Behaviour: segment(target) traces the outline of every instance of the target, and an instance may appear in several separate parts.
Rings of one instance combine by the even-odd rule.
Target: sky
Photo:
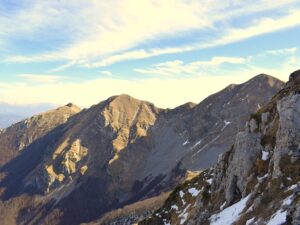
[[[290,73],[299,68],[300,56],[300,0],[294,0],[135,0],[0,0],[0,102],[15,104],[36,104],[40,103],[63,104],[70,102],[85,107],[95,104],[111,96],[126,93],[140,99],[151,101],[159,107],[172,108],[189,101],[197,103],[230,84],[244,82],[256,75],[265,73],[286,81]]]

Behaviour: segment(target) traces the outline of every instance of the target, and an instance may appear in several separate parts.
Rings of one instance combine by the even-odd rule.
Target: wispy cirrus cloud
[[[63,65],[49,70],[48,73],[52,73],[65,70],[66,69],[70,67],[71,67],[76,64],[77,61],[75,60],[73,60]]]
[[[201,4],[197,1],[191,1],[188,3],[184,1],[178,0],[173,1],[169,0],[161,2],[159,1],[148,1],[144,0],[138,1],[127,0],[125,1],[113,1],[109,2],[89,1],[74,1],[60,5],[57,0],[53,3],[43,3],[36,1],[30,9],[26,9],[18,14],[13,18],[9,18],[1,23],[5,28],[2,34],[16,34],[15,32],[26,34],[26,29],[33,33],[41,28],[43,24],[51,30],[56,30],[58,35],[63,34],[64,38],[72,42],[57,50],[31,56],[20,56],[9,58],[6,61],[15,62],[27,62],[57,60],[72,60],[77,59],[86,60],[98,56],[127,49],[153,38],[171,35],[175,33],[212,25],[208,19],[199,19],[200,16],[204,14],[207,8],[200,9]],[[28,21],[26,24],[22,23],[23,13],[35,15],[36,20]],[[10,20],[15,23],[21,22],[20,27],[24,27],[24,29],[16,30],[11,30],[12,26],[8,26]],[[42,10],[41,15],[36,14],[36,8],[44,8],[49,10]],[[44,21],[44,17],[52,19]],[[176,10],[181,8],[181,14]],[[31,23],[36,25],[27,27]],[[81,8],[77,5],[81,2]],[[43,22],[36,22],[41,20]]]
[[[107,76],[84,81],[68,80],[64,82],[52,82],[53,78],[48,78],[42,74],[29,74],[20,76],[26,81],[21,84],[0,84],[1,97],[7,102],[23,103],[31,103],[50,102],[56,104],[64,104],[71,101],[84,106],[89,106],[113,95],[125,93],[153,102],[160,107],[175,107],[189,101],[198,102],[209,95],[215,93],[231,83],[240,83],[245,81],[260,73],[264,73],[272,75],[283,80],[288,80],[288,73],[296,69],[299,64],[299,53],[297,48],[285,48],[281,49],[273,49],[244,57],[233,57],[223,56],[213,57],[208,60],[189,62],[184,62],[181,60],[176,60],[155,64],[151,67],[144,69],[143,73],[149,74],[155,72],[166,76],[166,79],[161,79],[161,76],[157,77],[145,76],[138,79],[116,79],[110,76],[116,75],[109,70],[98,71],[102,74]],[[254,61],[264,61],[275,55],[278,59],[275,67],[272,65],[259,65]],[[179,79],[175,76],[185,72],[191,73],[187,76],[184,76]],[[37,82],[32,85],[32,81],[40,81],[50,79],[51,82]],[[231,65],[230,69],[222,68],[226,63]],[[60,80],[59,75],[53,75],[55,80]],[[166,93],[166,87],[168,87],[168,91]],[[155,86],[155,92],[152,91]]]
[[[152,68],[147,68],[145,69],[141,68],[137,68],[133,71],[143,74],[153,75],[172,76],[178,75],[182,76],[187,75],[194,75],[203,73],[203,71],[208,69],[209,68],[222,66],[220,65],[225,64],[242,64],[246,62],[246,59],[241,57],[224,57],[218,56],[206,61],[195,61],[187,63],[184,63],[184,62],[180,60],[170,61],[153,65]]]
[[[278,49],[265,51],[264,53],[260,54],[261,55],[283,55],[288,54],[286,55],[291,55],[295,54],[298,50],[298,48],[296,47],[292,47],[294,48],[288,48]]]
[[[223,74],[253,74],[266,73],[277,76],[283,79],[286,71],[291,71],[296,70],[300,62],[298,52],[298,48],[293,48],[273,49],[262,52],[255,55],[251,55],[242,57],[215,56],[208,60],[202,60],[187,62],[180,60],[169,61],[155,64],[146,68],[138,68],[132,69],[138,73],[148,75],[151,77],[161,76],[169,78],[173,78],[177,77],[179,78],[203,76],[220,76]],[[261,65],[261,62],[267,61],[270,57],[271,55],[273,60],[275,60],[276,66],[271,62],[265,65]]]
[[[243,40],[260,35],[273,32],[280,30],[289,28],[300,25],[300,9],[296,10],[289,10],[285,15],[278,17],[274,18],[270,17],[266,17],[259,19],[255,20],[250,26],[241,28],[232,28],[227,31],[226,34],[219,39],[207,45],[210,46],[222,45]]]
[[[102,67],[123,61],[141,59],[167,54],[172,54],[224,45],[243,40],[256,36],[300,25],[299,11],[299,4],[298,0],[275,1],[266,0],[252,1],[248,0],[242,1],[219,0],[201,1],[194,0],[190,1],[179,0],[153,1],[142,0],[138,1],[129,0],[104,2],[100,1],[36,1],[28,1],[29,5],[9,14],[0,15],[0,38],[7,40],[12,37],[33,40],[48,36],[46,41],[54,42],[58,40],[60,44],[50,50],[46,48],[35,54],[21,55],[12,55],[5,58],[5,62],[20,63],[58,61],[64,60],[66,63],[49,71],[54,72],[63,70],[74,65],[78,65],[89,68]],[[150,45],[146,48],[142,48],[143,44],[147,42],[151,43],[163,39],[179,38],[194,31],[199,32],[215,31],[215,35],[199,40],[194,40],[190,43],[183,43],[173,46],[162,46]],[[253,15],[237,26],[232,20],[236,20],[246,15]],[[263,15],[258,13],[268,12],[275,9],[277,13]],[[18,30],[11,24],[18,24]]]
[[[116,75],[114,75],[111,71],[103,70],[105,71],[100,71],[101,74],[108,77],[116,77]]]
[[[18,74],[17,77],[21,78],[25,81],[33,82],[44,83],[54,83],[60,81],[64,79],[64,77],[56,75],[38,74]]]
[[[141,49],[132,51],[128,51],[120,54],[113,55],[103,59],[98,62],[84,64],[84,66],[89,68],[98,67],[102,67],[110,65],[118,62],[125,61],[148,58],[161,55],[170,54],[181,53],[191,51],[204,49],[211,48],[245,40],[253,37],[289,28],[300,25],[300,10],[293,10],[285,15],[275,19],[271,18],[263,18],[255,21],[250,25],[246,27],[242,28],[225,28],[224,33],[218,37],[212,40],[208,40],[207,42],[194,44],[175,48],[171,48],[151,49],[147,50]]]

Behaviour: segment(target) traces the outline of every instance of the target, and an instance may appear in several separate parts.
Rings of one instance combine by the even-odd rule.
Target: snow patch
[[[195,188],[191,188],[187,190],[189,191],[188,192],[194,197],[196,197],[200,192],[200,190],[198,190]]]
[[[186,145],[189,144],[189,140],[187,140],[181,145],[184,146]]]
[[[290,196],[289,196],[283,200],[282,206],[283,205],[287,205],[287,206],[291,205],[291,204],[293,200],[293,195],[292,195]]]
[[[223,123],[224,121],[224,125],[222,129],[220,130],[222,131],[230,124],[232,123],[229,121],[224,120]]]
[[[248,225],[252,223],[253,221],[254,223],[255,218],[254,218],[247,220],[246,225]]]
[[[232,122],[224,120],[223,123],[224,121],[225,126],[227,126]]]
[[[179,194],[182,199],[184,197],[184,193],[181,189],[179,193]]]
[[[194,152],[193,157],[202,151],[208,146],[214,142],[219,138],[220,138],[221,135],[219,135],[221,134],[217,135],[217,137],[216,137],[208,143],[206,144],[195,153]],[[225,127],[221,130],[223,131]]]
[[[212,215],[210,218],[211,223],[209,224],[211,225],[215,225],[232,224],[238,219],[241,212],[243,211],[250,196],[249,194],[248,196],[242,199],[238,202],[227,208],[221,211],[220,213]]]
[[[163,219],[164,225],[171,225],[171,223],[169,221],[168,223],[166,219]]]
[[[281,209],[279,210],[274,214],[272,216],[270,220],[267,224],[268,225],[280,225],[286,222],[287,211],[282,211]]]
[[[269,158],[269,152],[263,151],[262,152],[262,158],[260,158],[264,161],[268,160]]]
[[[177,205],[173,205],[172,204],[171,209],[173,209],[177,211],[178,210],[178,206]]]
[[[223,210],[226,204],[226,200],[220,207],[220,210]]]
[[[295,184],[291,186],[286,190],[289,191],[294,190],[297,186],[297,184]]]
[[[208,182],[206,183],[212,184],[213,179],[211,178],[205,181]]]
[[[247,210],[246,212],[252,212],[254,210],[254,206],[252,204]]]
[[[264,179],[268,177],[268,174],[266,174],[262,177],[257,177],[258,182],[262,182]]]
[[[195,143],[194,147],[195,147],[201,144],[202,140],[199,140],[199,141]]]
[[[189,215],[187,211],[190,206],[190,205],[191,204],[187,205],[185,209],[183,211],[179,216],[180,220],[180,224],[182,224],[186,222],[188,215]]]

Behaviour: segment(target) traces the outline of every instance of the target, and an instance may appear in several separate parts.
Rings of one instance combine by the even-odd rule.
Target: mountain
[[[156,225],[165,224],[212,224],[216,225],[223,224],[245,224],[249,225],[260,224],[289,224],[296,225],[300,224],[300,139],[300,70],[291,74],[288,83],[271,100],[268,104],[264,106],[254,113],[246,123],[244,130],[237,134],[234,143],[230,149],[219,157],[218,163],[213,167],[204,171],[195,178],[180,185],[172,192],[163,206],[138,224]]]
[[[1,167],[0,187],[1,191],[0,219],[5,224],[39,224],[43,223],[60,224],[76,224],[92,221],[115,209],[127,206],[131,209],[147,204],[147,199],[157,196],[169,191],[184,178],[188,170],[201,170],[207,168],[217,161],[218,154],[227,150],[234,142],[234,137],[252,112],[264,105],[283,86],[282,82],[270,76],[260,75],[243,84],[230,86],[206,99],[199,104],[188,103],[173,109],[159,109],[151,103],[133,98],[127,95],[114,96],[91,107],[82,111],[69,109],[70,105],[64,106],[70,112],[66,118],[64,113],[55,114],[56,110],[47,114],[49,118],[37,118],[33,124],[43,124],[49,129],[39,128],[34,132],[34,126],[27,127],[25,120],[21,123],[25,128],[14,126],[7,129],[0,136],[5,144],[5,150],[1,150],[1,155],[10,152],[18,152],[14,157],[5,157],[6,164]],[[54,123],[56,117],[65,118]],[[36,131],[38,135],[32,137]]]
[[[15,124],[6,129],[0,130],[0,141],[1,145],[0,152],[1,156],[0,161],[0,166],[7,162],[18,154],[36,140],[44,136],[50,131],[60,125],[64,123],[72,116],[80,111],[78,107],[70,103],[68,105],[52,110],[46,112],[29,118]]]
[[[12,125],[13,124],[38,113],[45,112],[43,111],[49,110],[55,106],[51,104],[42,104],[30,105],[32,104],[25,105],[21,105],[15,104],[15,105],[4,103],[0,103],[0,129],[2,128],[6,128]]]

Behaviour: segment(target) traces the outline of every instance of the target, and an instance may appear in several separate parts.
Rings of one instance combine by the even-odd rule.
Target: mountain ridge
[[[108,211],[158,195],[163,192],[171,190],[185,175],[187,170],[197,170],[206,168],[217,160],[217,155],[234,142],[234,136],[239,128],[259,104],[264,104],[281,88],[282,82],[276,79],[271,86],[268,79],[260,75],[260,79],[227,88],[207,98],[197,105],[188,103],[173,109],[159,109],[149,102],[136,99],[125,94],[111,97],[87,109],[75,113],[72,109],[69,118],[60,121],[59,125],[43,136],[33,141],[15,158],[1,168],[1,173],[0,186],[2,203],[0,217],[4,221],[18,217],[18,223],[26,223],[33,224],[39,221],[50,221],[54,224],[62,224],[66,223],[77,224],[94,220]],[[21,202],[22,208],[17,206],[9,211],[11,204],[16,202]],[[30,210],[33,217],[21,213],[22,210]],[[24,164],[24,160],[30,160],[30,165]],[[11,188],[17,185],[18,189]],[[205,152],[200,150],[205,147]]]

